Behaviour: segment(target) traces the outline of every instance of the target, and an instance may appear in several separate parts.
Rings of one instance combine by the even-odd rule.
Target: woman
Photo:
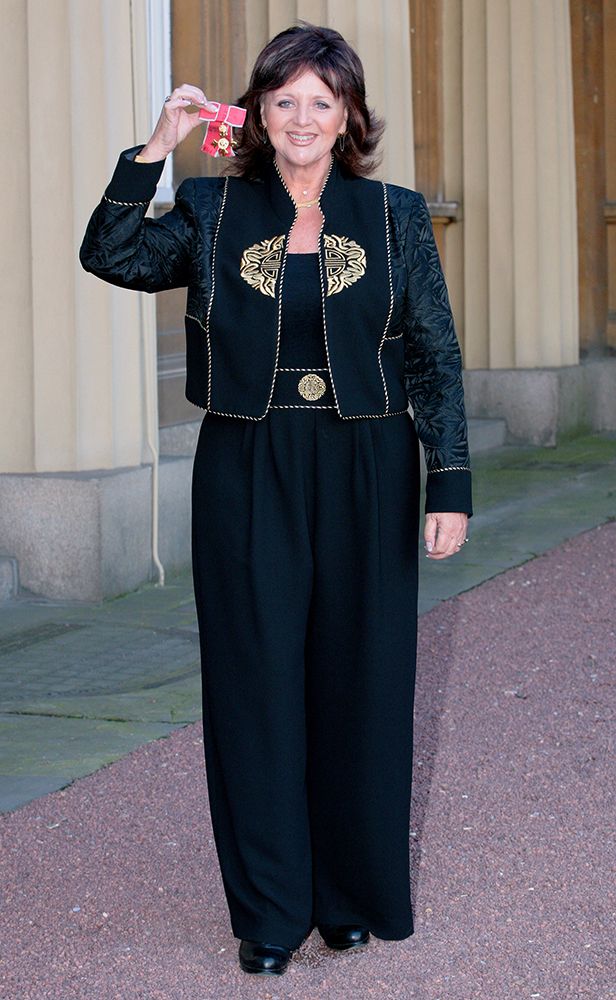
[[[413,933],[409,878],[409,831],[415,666],[420,472],[417,435],[424,445],[428,473],[424,537],[429,559],[443,560],[462,548],[472,507],[460,354],[425,199],[416,192],[366,179],[383,127],[366,108],[362,63],[338,32],[305,24],[278,34],[258,56],[242,105],[248,115],[227,177],[186,180],[179,186],[173,211],[155,221],[144,217],[166,156],[201,122],[190,106],[207,106],[207,97],[196,85],[174,89],[147,144],[123,153],[103,199],[90,220],[80,255],[83,267],[109,282],[150,292],[187,285],[187,397],[205,410],[193,473],[193,571],[201,642],[205,754],[212,823],[241,969],[254,973],[278,974],[315,926],[332,949],[359,948],[370,936],[400,940]]]

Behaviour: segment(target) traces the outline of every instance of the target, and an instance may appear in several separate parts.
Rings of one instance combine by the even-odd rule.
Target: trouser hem
[[[234,936],[239,940],[246,940],[256,942],[264,942],[285,947],[293,951],[298,950],[304,942],[312,933],[314,927],[310,927],[306,932],[299,936],[289,936],[287,932],[282,932],[275,930],[265,928],[261,930],[257,930],[242,932],[234,930]]]
[[[299,937],[289,937],[287,933],[265,928],[261,930],[241,932],[234,931],[234,936],[240,940],[245,940],[263,942],[280,945],[288,948],[293,951],[298,950],[301,946],[310,936],[315,928],[317,929],[319,924],[315,923]],[[391,941],[402,941],[412,936],[415,932],[414,926],[403,931],[389,931],[379,928],[375,928],[359,918],[355,919],[348,918],[343,921],[318,921],[324,925],[332,925],[353,924],[366,927],[371,935],[378,940]]]
[[[393,930],[375,925],[371,925],[370,921],[364,919],[360,916],[347,916],[343,919],[332,919],[315,921],[314,926],[318,929],[319,925],[332,926],[351,925],[360,926],[366,928],[372,936],[380,940],[391,941],[397,941],[404,940],[413,935],[415,930],[413,922],[402,930]]]
[[[369,927],[369,930],[372,936],[380,940],[391,941],[400,941],[406,939],[414,934],[414,928],[402,933],[378,932]]]

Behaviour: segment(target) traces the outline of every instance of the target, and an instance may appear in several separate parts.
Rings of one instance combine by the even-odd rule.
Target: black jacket
[[[460,354],[447,292],[425,199],[416,191],[342,174],[335,160],[320,201],[325,220],[321,244],[325,341],[336,408],[341,419],[384,417],[405,411],[410,401],[419,438],[424,446],[427,470],[426,511],[471,511],[471,485]],[[248,419],[262,419],[268,411],[273,387],[280,332],[280,271],[286,252],[286,236],[295,216],[292,201],[275,169],[260,183],[233,178],[186,179],[177,190],[174,208],[158,220],[145,217],[164,163],[145,164],[132,161],[141,146],[122,152],[111,181],[90,220],[79,254],[83,268],[120,287],[150,292],[187,286],[186,328],[187,346],[186,398],[207,411]],[[351,279],[344,296],[327,291],[326,257],[341,231],[348,247],[369,247],[362,259],[373,282]],[[240,278],[238,247],[265,248],[273,282],[257,291]]]

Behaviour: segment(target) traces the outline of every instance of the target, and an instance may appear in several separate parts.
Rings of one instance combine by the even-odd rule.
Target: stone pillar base
[[[466,370],[464,374],[466,407],[469,418],[501,418],[506,421],[508,442],[548,446],[556,446],[558,435],[586,431],[616,430],[616,359],[603,359],[560,368],[524,369]]]
[[[151,538],[152,513],[151,465],[117,470],[74,473],[0,475],[0,548],[18,560],[21,586],[30,593],[52,599],[96,602],[125,593],[152,579]],[[159,480],[159,535],[160,557],[167,572],[186,567],[190,561],[190,485],[192,461],[186,457],[161,460]]]

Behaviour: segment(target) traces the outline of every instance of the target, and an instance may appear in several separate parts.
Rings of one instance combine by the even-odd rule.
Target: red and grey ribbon
[[[235,156],[234,147],[238,143],[233,137],[233,128],[243,127],[246,116],[246,110],[237,106],[210,101],[209,105],[213,106],[218,110],[210,110],[202,107],[199,112],[199,117],[207,122],[202,151],[213,156]]]

